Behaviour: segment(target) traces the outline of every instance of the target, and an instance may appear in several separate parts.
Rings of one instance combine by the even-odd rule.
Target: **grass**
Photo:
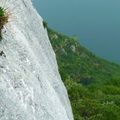
[[[2,38],[2,30],[4,26],[8,21],[8,16],[4,8],[0,7],[0,41]]]

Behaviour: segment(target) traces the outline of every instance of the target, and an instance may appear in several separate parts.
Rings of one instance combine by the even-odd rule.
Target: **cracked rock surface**
[[[0,42],[0,51],[4,51],[4,55],[0,55],[0,120],[73,120],[73,118],[70,104],[66,90],[61,80],[58,70],[58,66],[57,66],[55,54],[51,46],[47,33],[46,29],[44,29],[43,25],[43,21],[34,8],[32,4],[31,0],[0,0],[0,5],[6,8],[8,13],[11,13],[9,17],[9,21],[2,31],[3,38]]]

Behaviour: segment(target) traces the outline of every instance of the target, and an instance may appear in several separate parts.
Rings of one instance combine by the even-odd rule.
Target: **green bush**
[[[44,28],[47,28],[48,26],[47,22],[45,21],[43,21],[43,24]]]

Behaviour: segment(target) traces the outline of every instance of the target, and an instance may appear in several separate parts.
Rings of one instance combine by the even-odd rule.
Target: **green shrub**
[[[48,26],[47,22],[45,21],[43,21],[43,24],[44,28],[47,28]]]

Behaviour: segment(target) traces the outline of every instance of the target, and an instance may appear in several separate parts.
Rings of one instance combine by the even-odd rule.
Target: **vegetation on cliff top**
[[[68,37],[60,33],[54,31],[48,28],[48,34],[52,44],[54,50],[56,54],[58,64],[60,73],[63,81],[68,91],[69,96],[71,103],[74,115],[75,120],[120,120],[120,66],[116,64],[107,61],[96,56],[88,50],[79,44],[79,43],[76,39],[72,37]]]

